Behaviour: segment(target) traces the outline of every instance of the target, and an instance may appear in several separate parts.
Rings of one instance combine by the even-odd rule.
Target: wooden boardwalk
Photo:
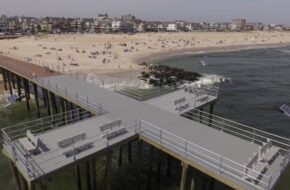
[[[29,62],[25,61],[18,60],[4,55],[0,55],[0,63],[1,67],[14,72],[21,76],[26,78],[28,79],[32,79],[36,77],[45,77],[61,75],[62,74],[61,72],[57,72],[52,70],[47,67],[43,67]]]

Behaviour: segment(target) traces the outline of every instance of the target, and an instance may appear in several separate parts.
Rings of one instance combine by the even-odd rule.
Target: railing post
[[[75,162],[76,159],[75,154],[74,141],[74,139],[72,144],[73,150],[73,158]]]
[[[224,130],[224,127],[225,123],[224,119],[222,119],[221,132],[225,131]]]
[[[185,141],[185,157],[187,157],[187,149],[188,143],[189,142]]]
[[[89,100],[88,96],[86,97],[87,105],[89,108]]]
[[[138,122],[139,121],[135,120],[135,134],[137,134],[138,130]]]
[[[162,144],[162,130],[160,128],[160,144]]]
[[[268,182],[268,189],[271,189],[271,186],[272,176],[270,176]]]
[[[219,170],[219,174],[221,174],[222,168],[223,157],[220,158]]]
[[[100,110],[98,110],[101,116],[102,113],[102,104],[100,102],[98,105],[98,109]]]
[[[254,143],[256,131],[255,129],[252,135],[252,141],[250,142]]]
[[[107,149],[109,145],[109,144],[108,131],[107,132]]]

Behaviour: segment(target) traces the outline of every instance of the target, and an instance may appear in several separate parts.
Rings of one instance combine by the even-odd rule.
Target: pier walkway
[[[209,114],[197,110],[185,113],[188,117],[183,117],[179,114],[158,106],[153,106],[154,102],[144,102],[136,100],[121,94],[98,87],[68,75],[56,74],[44,76],[35,72],[30,81],[62,98],[67,100],[97,116],[72,124],[43,133],[35,134],[50,150],[39,155],[29,157],[37,167],[41,169],[44,173],[35,172],[31,175],[26,174],[27,180],[32,181],[65,166],[81,158],[64,158],[63,151],[56,151],[56,143],[59,138],[57,134],[67,134],[67,137],[77,135],[81,133],[91,134],[93,138],[101,139],[99,144],[94,141],[84,141],[83,143],[94,143],[92,148],[80,153],[79,157],[83,157],[96,153],[110,145],[101,134],[100,129],[103,124],[117,119],[121,121],[121,125],[127,132],[113,139],[112,144],[121,142],[129,138],[137,137],[151,144],[165,152],[179,159],[183,162],[236,189],[272,189],[289,162],[290,157],[289,150],[289,139],[258,130]],[[2,130],[5,137],[4,151],[13,160],[13,148],[19,139],[12,140],[9,136],[9,127]],[[262,157],[273,149],[277,150],[269,162]],[[13,67],[3,63],[7,60],[0,59],[0,65],[14,72]],[[24,174],[29,172],[21,162],[18,167]],[[43,156],[53,158],[49,161],[43,160]],[[8,60],[10,64],[14,64]]]

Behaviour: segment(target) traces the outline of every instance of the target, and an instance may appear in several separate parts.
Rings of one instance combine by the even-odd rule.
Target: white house
[[[178,29],[178,28],[177,24],[173,23],[169,23],[171,24],[168,24],[167,29],[166,27],[167,31],[177,31]]]
[[[134,30],[134,24],[131,22],[120,20],[114,20],[112,23],[112,27],[113,31],[128,32],[133,32]]]

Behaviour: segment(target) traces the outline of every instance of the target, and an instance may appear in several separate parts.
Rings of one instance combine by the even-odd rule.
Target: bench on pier
[[[80,154],[80,153],[85,151],[93,147],[93,143],[91,142],[87,143],[86,143],[74,148],[63,153],[63,156],[64,154],[66,158],[70,157],[74,155]]]
[[[264,174],[267,169],[268,164],[264,162],[259,161],[259,155],[256,153],[254,153],[253,157],[248,160],[250,161],[246,164],[245,165],[245,178],[251,181],[258,182],[263,173]]]
[[[109,129],[111,129],[111,130],[116,127],[121,127],[119,126],[123,123],[122,122],[119,118],[119,120],[114,120],[116,121],[111,122],[100,127],[100,131],[103,132]]]
[[[85,140],[86,138],[86,133],[83,133],[78,135],[62,140],[58,141],[57,143],[59,148],[65,148],[70,146],[79,141]]]
[[[31,130],[27,130],[26,133],[26,137],[19,139],[19,141],[21,145],[25,150],[28,154],[33,154],[38,152],[39,140],[39,138],[34,136],[30,131]]]
[[[106,139],[110,140],[114,138],[118,137],[128,132],[126,128],[119,128],[121,129],[116,129],[109,132],[103,135],[103,138],[108,138]]]
[[[272,145],[272,140],[268,139],[267,138],[267,143],[266,143],[261,147],[259,147],[259,158],[261,161],[268,162],[269,164],[275,159],[278,154],[279,150],[279,148]]]

